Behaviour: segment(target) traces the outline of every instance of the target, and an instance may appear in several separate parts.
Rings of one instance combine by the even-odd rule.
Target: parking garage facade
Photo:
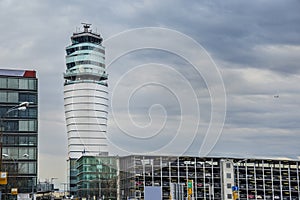
[[[199,157],[173,156],[158,156],[133,155],[120,158],[120,199],[145,199],[144,195],[145,187],[160,187],[162,199],[167,200],[174,199],[171,185],[177,184],[183,186],[183,199],[190,195],[191,199],[225,200],[230,199],[238,199],[242,200],[255,199],[299,199],[300,195],[299,188],[299,181],[300,177],[299,168],[299,161],[291,160],[258,159],[246,158],[237,158],[207,157],[203,158]],[[189,182],[192,182],[191,194],[188,192]]]

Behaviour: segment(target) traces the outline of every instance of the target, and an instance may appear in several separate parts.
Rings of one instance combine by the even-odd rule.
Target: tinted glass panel
[[[29,88],[28,85],[28,79],[19,79],[19,88],[22,89],[28,89]]]
[[[13,78],[9,78],[8,81],[8,88],[13,88],[14,89],[18,88],[18,79]]]
[[[18,121],[6,121],[8,122],[4,123],[4,130],[9,131],[17,131],[19,126],[18,125]]]
[[[22,146],[28,145],[28,137],[26,136],[20,136],[19,139],[19,145]]]
[[[32,146],[37,144],[37,140],[36,136],[21,136],[19,137],[20,145],[24,146],[24,145],[28,146]]]
[[[31,108],[28,108],[24,111],[19,111],[19,116],[22,118],[37,118],[37,108],[35,107]]]
[[[4,144],[13,145],[19,144],[18,143],[17,136],[6,136],[6,134],[3,138],[3,140]]]
[[[1,91],[0,94],[0,102],[7,102],[7,92],[3,91]]]
[[[12,102],[17,103],[19,102],[18,93],[16,92],[9,92],[7,96],[8,96],[8,102]]]
[[[0,78],[0,88],[7,88],[7,78]]]
[[[19,121],[19,131],[36,131],[37,129],[37,125],[35,120],[31,120],[29,121]]]
[[[35,173],[36,173],[36,167],[35,163],[29,163],[28,173],[32,174]]]
[[[19,101],[22,102],[28,101],[29,102],[37,103],[37,94],[27,93],[19,93]]]
[[[28,145],[32,146],[33,145],[37,145],[37,137],[35,136],[29,136],[28,141]]]
[[[34,90],[38,89],[37,88],[37,81],[33,79],[29,79],[28,82],[29,80],[29,89]]]

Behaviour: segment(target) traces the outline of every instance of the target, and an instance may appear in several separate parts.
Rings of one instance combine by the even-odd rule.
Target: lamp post
[[[63,191],[64,195],[63,199],[67,198],[66,197],[66,185],[67,187],[68,183],[61,183],[63,186]]]
[[[2,154],[1,159],[2,157],[5,158],[9,158],[13,161],[14,165],[14,170],[11,171],[15,171],[15,178],[14,182],[11,187],[18,188],[16,187],[17,185],[17,178],[19,174],[19,168],[17,164],[17,160],[19,160],[19,158],[16,158],[11,156],[7,154]],[[30,156],[28,154],[24,154],[23,153],[22,157],[26,158]],[[6,190],[6,195],[7,197],[7,193],[8,193]],[[7,191],[7,186],[6,189]]]
[[[18,105],[8,109],[5,113],[1,115],[0,122],[0,129],[1,127],[0,136],[0,155],[2,155],[3,145],[3,129],[4,127],[3,122],[6,116],[11,112],[17,110],[25,111],[31,102],[23,102]],[[2,171],[2,156],[0,156],[0,171]]]
[[[0,172],[2,175],[2,161],[3,145],[3,139],[4,123],[3,125],[4,120],[6,117],[10,112],[18,110],[25,111],[31,102],[23,102],[13,107],[9,108],[6,112],[2,113],[1,112],[0,119]],[[2,192],[2,187],[1,190]],[[6,176],[5,178],[7,178]],[[6,182],[5,184],[7,184]],[[5,173],[6,175],[6,172]]]
[[[51,195],[51,199],[54,199],[54,194],[53,196],[54,190],[54,185],[53,180],[57,179],[59,178],[53,177],[52,177],[50,182],[51,192],[50,197]]]

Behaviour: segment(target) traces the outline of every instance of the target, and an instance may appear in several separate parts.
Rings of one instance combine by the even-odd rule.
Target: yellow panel
[[[18,188],[11,188],[11,194],[13,195],[17,195],[18,193]]]
[[[7,172],[0,172],[0,184],[2,185],[6,185],[7,183]]]

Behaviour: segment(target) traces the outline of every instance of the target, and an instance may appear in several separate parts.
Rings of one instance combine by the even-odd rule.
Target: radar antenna
[[[85,23],[80,23],[82,24],[84,28],[84,32],[88,32],[89,28],[90,28],[91,24]]]

